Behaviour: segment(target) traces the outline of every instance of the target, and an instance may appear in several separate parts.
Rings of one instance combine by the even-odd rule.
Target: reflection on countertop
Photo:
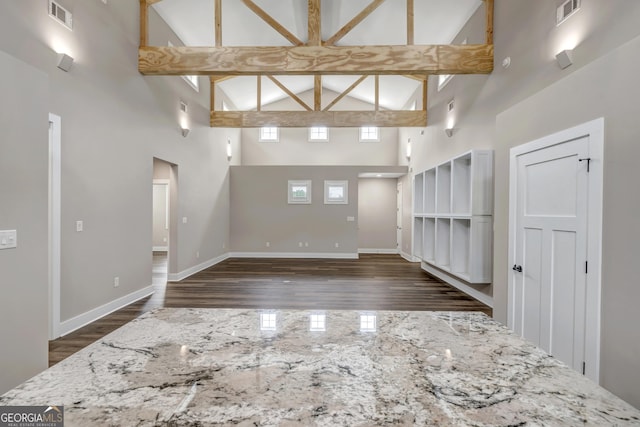
[[[640,425],[640,412],[481,313],[248,310],[216,309],[164,309],[153,310],[0,397],[0,405],[64,405],[66,426],[115,425],[305,425],[330,426],[417,425],[457,426],[560,425]]]

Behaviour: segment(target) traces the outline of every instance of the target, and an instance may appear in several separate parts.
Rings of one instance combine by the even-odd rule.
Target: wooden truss
[[[327,40],[321,40],[320,0],[308,0],[308,42],[300,40],[251,0],[241,0],[247,7],[290,42],[293,46],[278,46],[230,47],[222,45],[222,0],[213,0],[215,4],[215,47],[148,47],[148,6],[162,0],[140,0],[140,42],[138,66],[141,73],[147,75],[209,75],[211,84],[211,127],[258,127],[262,126],[299,127],[319,126],[338,127],[355,127],[372,124],[383,127],[396,127],[427,126],[427,76],[433,74],[487,74],[493,71],[493,16],[494,0],[485,0],[487,19],[485,45],[414,45],[414,0],[407,0],[407,44],[403,46],[335,46],[337,42],[381,5],[386,0],[374,0],[358,14]],[[399,75],[421,81],[423,89],[422,109],[418,111],[397,111],[379,110],[378,93],[380,75]],[[258,76],[257,111],[215,111],[215,84],[230,77],[247,76]],[[373,111],[331,111],[332,107],[369,76],[375,76],[375,103]],[[304,111],[261,111],[260,76],[265,76],[303,107]],[[321,107],[322,75],[360,75],[359,79],[326,107]],[[314,75],[314,106],[308,105],[278,81],[275,75]]]

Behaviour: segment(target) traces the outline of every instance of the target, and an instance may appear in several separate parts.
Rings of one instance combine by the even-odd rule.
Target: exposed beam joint
[[[270,26],[295,46],[301,46],[305,44],[293,34],[262,9],[258,6],[251,0],[241,0],[245,5]]]
[[[270,75],[265,76],[268,78],[275,84],[290,97],[308,111],[312,111],[312,108],[310,107],[295,94],[274,77]]]
[[[331,37],[324,44],[329,46],[334,45],[347,34],[356,26],[372,13],[376,9],[386,0],[374,0],[364,9]]]
[[[331,127],[357,127],[374,124],[381,127],[424,127],[427,123],[427,111],[328,111],[317,112],[295,111],[264,111],[260,112],[242,111],[221,112],[211,111],[211,127],[225,127],[242,128],[251,127],[274,126],[291,128],[296,127],[324,126]]]
[[[346,96],[361,83],[369,76],[366,75],[362,76],[338,96],[328,105],[321,111],[327,111],[329,110],[342,99]]]
[[[319,46],[322,44],[321,35],[321,0],[308,0],[308,45],[313,46]]]
[[[154,47],[144,46],[139,49],[139,72],[148,75],[311,75],[334,74],[357,75],[370,74],[393,75],[458,74],[487,74],[493,70],[493,45],[418,45],[410,46],[392,45],[390,46],[300,46],[278,47],[267,46],[249,47]]]

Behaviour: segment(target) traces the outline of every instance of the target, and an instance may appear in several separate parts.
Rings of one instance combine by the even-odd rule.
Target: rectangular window
[[[324,204],[348,204],[348,181],[324,181],[325,191]]]
[[[311,180],[305,180],[297,181],[290,180],[288,183],[288,204],[311,204]]]
[[[379,131],[378,127],[365,126],[360,128],[360,142],[376,142],[380,141]]]
[[[262,127],[261,129],[260,127],[259,141],[262,142],[278,142],[279,140],[279,136],[278,127]]]
[[[328,127],[324,127],[320,126],[322,127],[313,127],[309,128],[309,141],[314,142],[327,142],[328,140]]]

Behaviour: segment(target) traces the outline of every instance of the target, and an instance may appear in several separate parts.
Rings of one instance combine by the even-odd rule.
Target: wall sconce
[[[231,160],[232,156],[232,147],[230,138],[227,139],[227,144],[226,151],[228,160]]]
[[[187,137],[188,133],[189,135],[190,129],[185,127],[184,127],[182,128],[181,129],[181,133],[183,137]]]
[[[447,127],[449,128],[445,128],[445,134],[448,136],[446,137],[451,137],[453,134],[454,129],[451,127],[452,128]]]
[[[58,53],[57,56],[57,67],[62,70],[66,72],[68,72],[71,68],[73,64],[74,60],[74,58],[64,53]]]
[[[556,55],[556,59],[558,64],[561,69],[564,69],[572,65],[573,61],[572,54],[572,50],[567,49],[560,52]]]
[[[406,157],[408,161],[410,161],[412,152],[411,142],[411,138],[408,138],[408,139],[406,147]]]

